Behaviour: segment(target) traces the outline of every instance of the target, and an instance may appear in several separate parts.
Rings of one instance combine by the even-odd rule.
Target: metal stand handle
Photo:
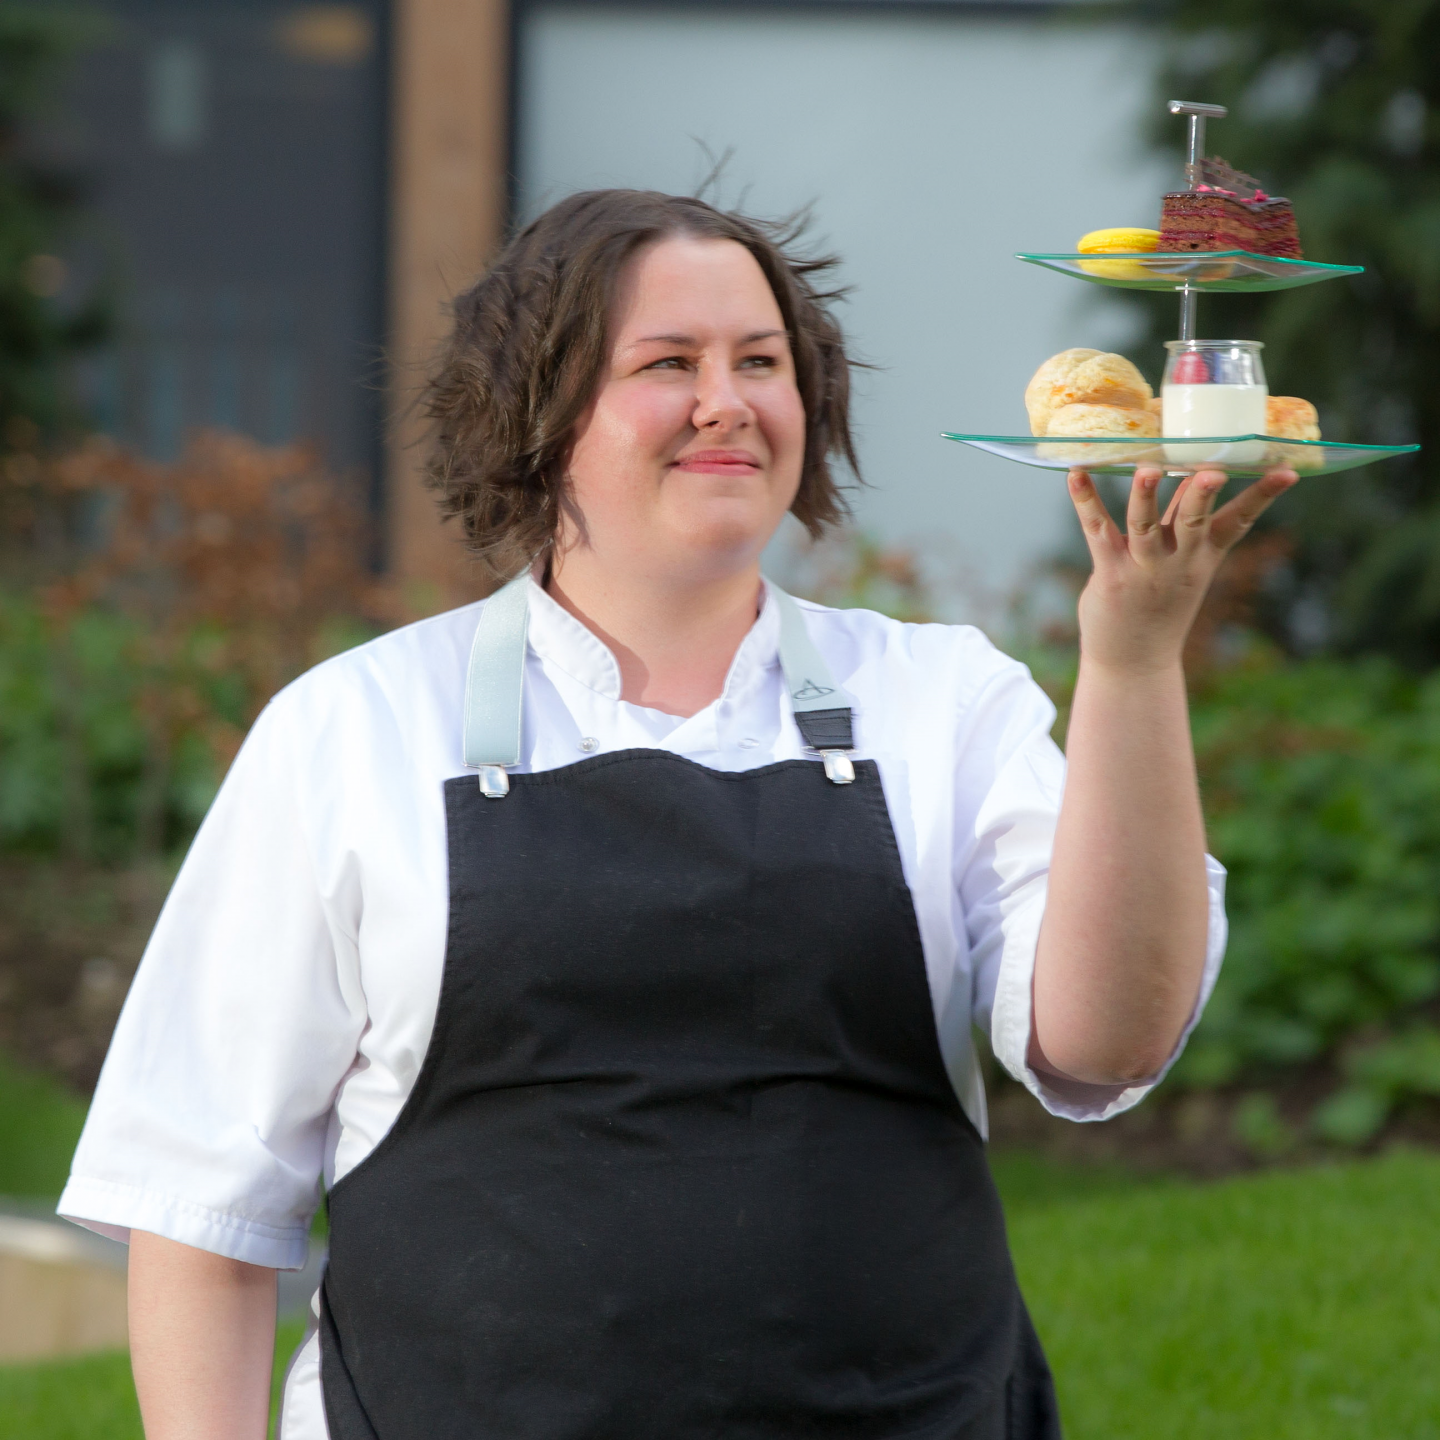
[[[1229,112],[1226,107],[1195,102],[1171,100],[1168,104],[1168,109],[1171,114],[1188,116],[1188,139],[1187,176],[1193,188],[1196,176],[1192,167],[1197,167],[1203,156],[1204,146],[1205,124],[1207,118],[1225,118]]]

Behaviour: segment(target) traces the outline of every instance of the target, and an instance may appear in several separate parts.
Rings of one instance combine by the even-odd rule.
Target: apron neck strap
[[[465,767],[478,769],[480,789],[487,797],[499,798],[509,792],[506,768],[519,763],[523,701],[523,674],[527,640],[529,567],[488,598],[481,612],[470,654],[465,695],[463,751]]]
[[[501,798],[509,791],[507,769],[519,763],[523,706],[523,675],[526,650],[530,573],[528,568],[490,596],[482,609],[470,654],[465,695],[463,750],[465,767],[478,770],[480,791],[490,798]],[[827,776],[836,783],[849,783],[854,774],[847,752],[854,749],[851,698],[836,684],[825,661],[814,646],[798,603],[773,583],[768,588],[778,607],[780,624],[779,657],[796,724],[807,747],[823,756]]]
[[[822,754],[849,751],[854,748],[851,697],[833,680],[828,666],[813,643],[801,609],[795,600],[777,586],[770,585],[770,593],[775,597],[780,619],[779,656],[795,720],[807,747]],[[832,766],[827,758],[827,774]]]

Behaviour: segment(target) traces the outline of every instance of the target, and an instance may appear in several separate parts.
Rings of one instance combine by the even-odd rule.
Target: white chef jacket
[[[448,876],[443,781],[462,772],[463,686],[482,601],[400,629],[317,666],[275,696],[252,728],[193,844],[164,907],[120,1017],[59,1210],[81,1224],[123,1240],[132,1226],[253,1264],[299,1269],[319,1194],[365,1159],[394,1122],[420,1070],[436,1012],[447,933]],[[983,1134],[984,1098],[972,1047],[972,1023],[988,1033],[996,1056],[1053,1114],[1099,1121],[1134,1105],[1156,1081],[1119,1088],[1056,1084],[1027,1066],[1033,965],[1064,768],[1050,732],[1055,710],[1028,673],[971,627],[903,624],[866,610],[836,610],[801,602],[813,642],[855,704],[856,757],[876,760],[919,924],[941,1052],[961,1103]],[[622,701],[620,669],[608,648],[531,581],[520,770],[547,771],[596,754],[640,747],[669,751],[716,770],[739,771],[805,756],[779,669],[779,609],[769,591],[715,702],[687,719]],[[325,1436],[313,1335],[292,1366],[285,1408],[286,1440]],[[1223,868],[1207,859],[1211,915],[1203,983],[1187,1037],[1213,987],[1224,948]]]

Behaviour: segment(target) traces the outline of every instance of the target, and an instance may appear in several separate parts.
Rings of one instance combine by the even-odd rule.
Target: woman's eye
[[[683,357],[672,356],[656,360],[643,368],[648,369],[676,369],[683,368],[687,362]]]
[[[775,368],[778,363],[776,357],[765,355],[756,355],[743,358],[741,362],[742,368]]]

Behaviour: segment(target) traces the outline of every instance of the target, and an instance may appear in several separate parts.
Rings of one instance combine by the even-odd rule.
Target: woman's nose
[[[730,428],[747,423],[753,418],[753,412],[738,387],[735,375],[728,366],[702,366],[697,373],[696,390],[696,404],[693,424],[697,430],[718,425]]]

